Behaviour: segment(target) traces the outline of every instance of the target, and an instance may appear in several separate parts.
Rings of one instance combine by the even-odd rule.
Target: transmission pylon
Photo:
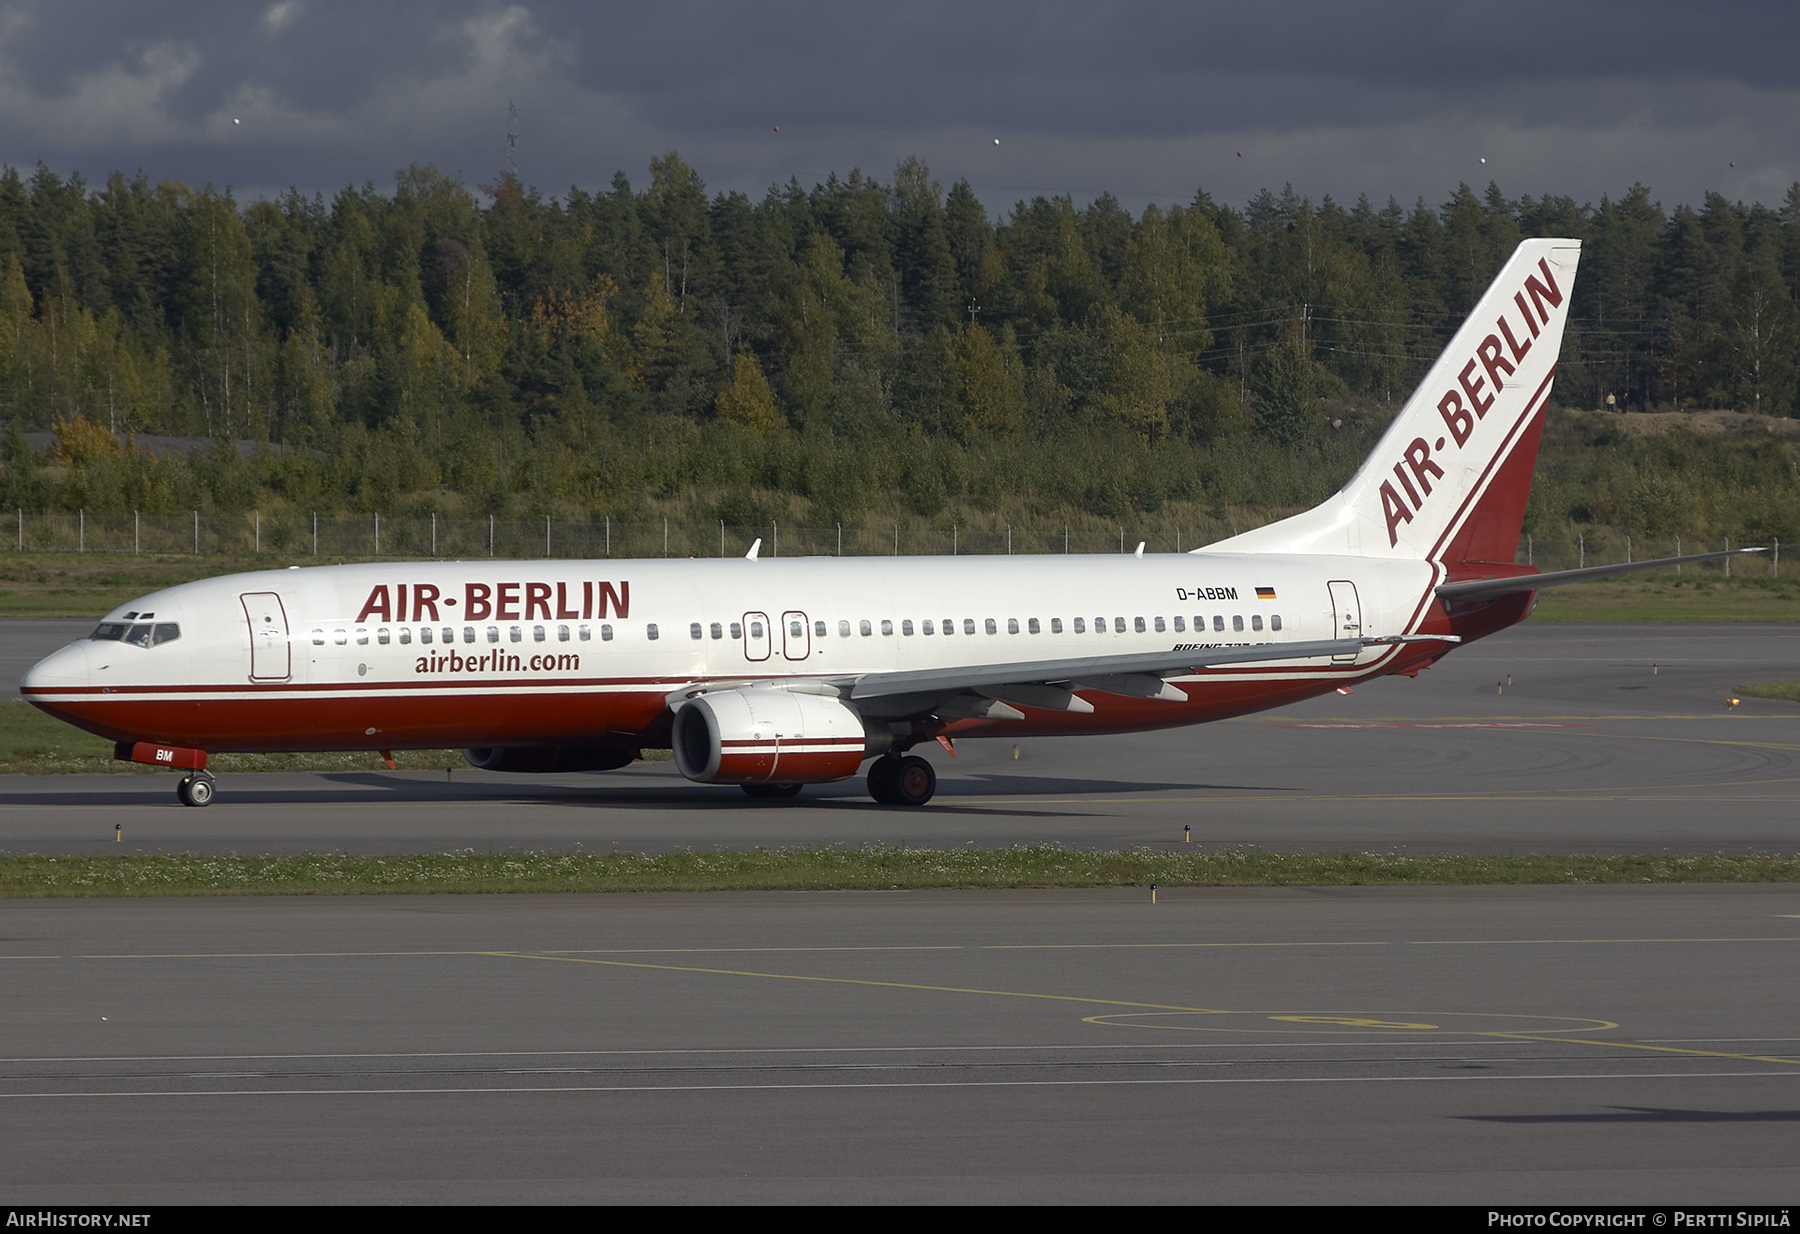
[[[509,179],[517,179],[517,157],[518,121],[516,105],[509,100],[509,115],[507,137],[506,172]]]

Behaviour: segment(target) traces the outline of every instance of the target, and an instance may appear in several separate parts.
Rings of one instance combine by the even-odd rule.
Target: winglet
[[[1135,557],[1140,558],[1143,556],[1145,547],[1145,542],[1139,542],[1136,547],[1134,554]]]
[[[749,560],[757,560],[762,541],[758,537],[745,555],[745,558]]]

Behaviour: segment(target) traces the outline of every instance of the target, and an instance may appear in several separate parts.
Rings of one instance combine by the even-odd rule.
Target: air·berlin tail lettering
[[[1543,326],[1551,322],[1550,310],[1562,307],[1563,297],[1547,257],[1538,261],[1539,276],[1527,275],[1524,289],[1512,297],[1524,326],[1525,341],[1520,343],[1504,313],[1495,319],[1495,330],[1476,344],[1475,353],[1456,373],[1456,383],[1437,401],[1437,410],[1453,446],[1460,450],[1469,444],[1478,422],[1484,419],[1528,355]],[[1415,437],[1404,449],[1404,459],[1391,468],[1400,490],[1384,479],[1380,489],[1390,548],[1398,544],[1400,524],[1410,523],[1433,491],[1432,479],[1443,480],[1446,472],[1432,459],[1432,451],[1444,451],[1447,437],[1441,435],[1430,445],[1424,437]]]

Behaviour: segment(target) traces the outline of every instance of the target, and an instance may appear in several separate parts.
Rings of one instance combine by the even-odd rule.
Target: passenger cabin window
[[[1020,631],[1019,621],[1015,618],[1009,618],[1007,624],[1007,630],[1009,634],[1018,634]]]
[[[827,633],[826,622],[817,619],[814,623],[814,637],[822,639],[826,637]]]
[[[995,619],[991,618],[987,618],[984,622],[984,626],[985,632],[989,635],[993,635],[997,633],[997,625]]]
[[[914,635],[914,622],[910,619],[903,619],[901,626],[901,631],[903,636],[910,637]]]
[[[764,637],[764,627],[762,622],[753,620],[750,624],[750,638],[759,640]]]
[[[1060,618],[1052,618],[1050,624],[1050,632],[1054,634],[1060,634],[1063,632],[1062,621]]]
[[[859,620],[859,632],[861,637],[871,637],[873,634],[873,628],[871,622],[866,619]]]
[[[1086,632],[1085,619],[1079,617],[1075,617],[1072,624],[1073,633],[1081,634]]]
[[[929,636],[934,634],[934,627],[932,619],[924,619],[922,622],[922,635]]]
[[[489,626],[486,630],[486,639],[489,644],[498,644],[500,640],[500,632],[498,626]]]
[[[612,641],[613,637],[613,627],[609,624],[602,624],[600,628],[601,636],[602,641]]]
[[[546,641],[546,634],[545,627],[541,625],[534,625],[532,628],[533,641],[540,643]]]
[[[514,625],[509,628],[509,640],[513,643],[518,643],[522,641],[522,631],[520,626]]]
[[[591,627],[585,624],[578,627],[578,637],[581,642],[591,641]],[[714,629],[717,630],[716,624]]]
[[[433,630],[429,627],[421,627],[420,632],[420,642],[423,644],[431,644],[433,641]]]
[[[894,633],[894,626],[892,621],[888,619],[884,619],[880,622],[882,635],[891,637]]]
[[[403,645],[411,644],[412,639],[411,631],[410,627],[403,627],[399,629],[399,643]]]
[[[333,642],[337,645],[343,646],[347,645],[348,639],[346,630],[340,628],[333,631]]]
[[[659,638],[659,633],[657,623],[648,623],[646,629],[646,637],[653,642]]]
[[[1144,618],[1141,616],[1134,618],[1134,631],[1141,634],[1146,632],[1146,623]]]
[[[1040,633],[1040,628],[1039,619],[1034,617],[1028,620],[1028,632],[1035,635]]]
[[[963,622],[963,632],[965,635],[972,636],[976,633],[975,620],[966,617]],[[989,624],[989,632],[993,633],[991,618]]]
[[[1263,618],[1259,615],[1252,615],[1251,622],[1252,630],[1257,631],[1261,631],[1263,627]]]
[[[1235,632],[1241,632],[1244,628],[1243,616],[1241,614],[1232,616],[1232,627]]]
[[[390,631],[388,627],[379,627],[376,632],[376,636],[378,644],[387,646],[390,642]]]
[[[1271,631],[1279,632],[1282,628],[1282,619],[1280,614],[1271,615],[1270,622]]]
[[[703,639],[703,628],[701,623],[695,622],[690,624],[690,638],[697,641]]]
[[[369,641],[369,634],[367,629],[358,627],[355,632],[356,641],[358,645],[368,645]]]
[[[1213,615],[1213,628],[1215,632],[1223,632],[1225,628],[1224,619],[1222,615]]]
[[[743,636],[742,623],[733,621],[730,625],[730,637],[734,640],[740,640]]]
[[[851,626],[849,620],[838,620],[838,636],[847,638],[851,636]]]
[[[455,632],[453,628],[449,627],[442,628],[443,641],[447,644],[453,644],[455,641]]]
[[[565,642],[570,641],[570,627],[564,623],[557,626],[557,638],[559,642]],[[698,624],[695,624],[693,631],[693,637],[697,639],[700,637]]]
[[[1154,619],[1154,630],[1159,633],[1165,632],[1165,622],[1164,618],[1159,616]]]
[[[316,646],[323,645],[325,641],[323,629],[314,629],[311,633],[312,643]]]
[[[710,637],[715,641],[723,639],[723,629],[721,623],[713,622],[709,628]],[[585,627],[583,637],[586,638]]]
[[[1114,629],[1116,633],[1126,633],[1126,620],[1122,617],[1116,617]],[[1143,628],[1142,618],[1138,618],[1138,630],[1141,632]]]
[[[1176,632],[1181,632],[1185,631],[1185,622],[1184,618],[1180,616],[1173,617],[1173,627]]]

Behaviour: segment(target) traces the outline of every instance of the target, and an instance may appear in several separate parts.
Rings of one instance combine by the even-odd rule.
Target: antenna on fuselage
[[[762,541],[758,537],[753,543],[745,555],[745,558],[749,560],[757,560]]]

